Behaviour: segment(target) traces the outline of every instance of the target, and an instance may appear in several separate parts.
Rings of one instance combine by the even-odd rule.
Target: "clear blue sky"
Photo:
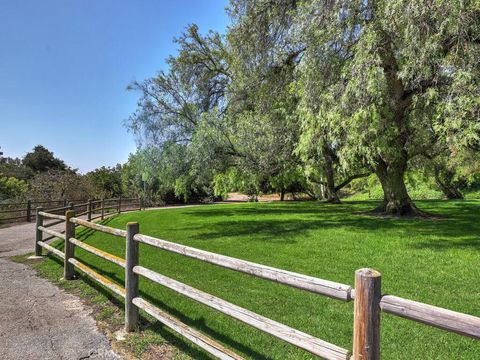
[[[126,161],[129,153],[135,150],[134,138],[122,124],[135,109],[139,93],[126,91],[126,87],[130,82],[152,76],[159,70],[165,68],[164,60],[168,55],[176,53],[172,39],[180,34],[188,24],[197,23],[202,33],[210,29],[223,31],[229,20],[224,10],[228,0],[14,0],[0,0],[0,147],[6,156],[21,157],[39,143],[44,145],[71,166],[85,172],[104,165],[109,166]]]

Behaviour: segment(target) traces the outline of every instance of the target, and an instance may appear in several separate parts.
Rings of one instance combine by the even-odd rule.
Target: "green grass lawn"
[[[475,315],[480,317],[480,201],[418,201],[419,208],[447,217],[439,220],[402,220],[367,217],[360,213],[375,206],[374,202],[347,202],[342,205],[330,205],[318,202],[260,203],[218,205],[129,213],[106,220],[109,226],[124,228],[127,221],[138,221],[142,233],[214,252],[347,284],[353,285],[355,269],[370,267],[381,272],[383,292]],[[150,247],[142,244],[140,250],[140,263],[144,266],[263,315],[348,349],[352,349],[353,303],[345,303],[249,276]],[[142,278],[140,286],[142,296],[190,325],[215,338],[246,357],[256,359],[309,359],[313,356],[149,281]],[[386,314],[382,314],[382,354],[384,359],[480,359],[480,342]],[[101,249],[123,257],[125,245],[121,238],[84,230],[79,237]],[[122,268],[77,249],[77,258],[114,280],[123,283]],[[204,353],[193,348],[192,357],[209,358]],[[159,327],[160,331],[171,340],[173,335]],[[188,350],[189,344],[178,340],[179,344]]]

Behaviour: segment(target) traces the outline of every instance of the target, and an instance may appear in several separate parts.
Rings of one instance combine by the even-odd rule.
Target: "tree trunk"
[[[376,174],[380,181],[384,194],[384,198],[383,203],[373,212],[384,215],[403,216],[424,216],[425,214],[418,210],[409,196],[405,185],[404,176],[407,166],[407,161],[405,156],[393,162],[388,164],[384,160],[379,160],[375,169]]]
[[[280,201],[284,201],[285,195],[285,190],[283,187],[281,190],[280,197]]]
[[[335,185],[334,170],[334,161],[333,157],[328,148],[325,148],[325,165],[324,167],[326,180],[325,189],[325,196],[328,203],[337,204],[341,203],[337,193]]]
[[[435,165],[434,168],[435,179],[436,183],[440,189],[444,194],[444,195],[447,200],[464,199],[463,195],[458,188],[453,182],[453,178],[454,174],[450,171],[446,170],[442,181],[441,170],[438,165]]]

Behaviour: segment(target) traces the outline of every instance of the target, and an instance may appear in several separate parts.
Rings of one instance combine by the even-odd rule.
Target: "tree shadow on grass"
[[[99,232],[99,230],[91,229],[93,228],[82,227],[81,229],[76,231],[75,238],[79,240],[83,241],[90,237],[92,235]],[[113,218],[117,216],[113,216],[99,222],[98,223],[98,224],[107,226],[113,219]],[[100,232],[103,234],[108,235],[108,234]],[[113,236],[115,235],[110,235]]]
[[[315,237],[322,236],[321,230],[336,229],[345,229],[354,233],[364,232],[369,233],[379,232],[389,234],[394,237],[403,237],[411,239],[413,235],[418,237],[418,248],[428,248],[445,249],[449,247],[470,249],[479,247],[479,243],[473,234],[480,234],[480,222],[477,214],[479,207],[477,203],[461,202],[444,203],[439,200],[422,202],[428,211],[437,209],[435,205],[441,202],[442,207],[437,211],[441,214],[448,214],[449,218],[435,219],[411,219],[383,218],[354,214],[352,206],[344,206],[336,207],[323,205],[318,207],[309,204],[303,207],[290,207],[286,205],[257,207],[210,209],[200,212],[192,210],[185,213],[194,218],[210,218],[210,221],[202,226],[196,225],[182,228],[186,233],[190,233],[189,239],[206,241],[210,240],[238,238],[242,241],[257,241],[281,244],[295,244],[299,236],[304,236],[314,232]],[[431,236],[444,239],[440,241],[426,238]],[[239,220],[235,221],[231,218],[236,216]],[[173,225],[169,230],[176,230]]]
[[[199,330],[208,336],[227,345],[231,348],[247,355],[255,359],[264,360],[273,359],[252,349],[226,335],[219,332],[207,325],[204,318],[193,319],[185,315],[176,309],[166,304],[160,300],[140,290],[140,294],[143,298],[187,325]]]
[[[438,251],[444,251],[452,249],[463,249],[468,250],[472,249],[480,251],[480,235],[477,237],[469,237],[458,240],[435,239],[422,241],[411,245],[413,248],[420,249],[430,249]]]
[[[397,233],[392,236],[410,236],[415,233],[421,236],[430,236],[435,235],[450,238],[456,238],[468,236],[474,233],[480,233],[479,225],[474,225],[473,219],[465,219],[453,221],[443,220],[434,221],[430,220],[420,221],[414,224],[407,220],[385,219],[373,219],[359,216],[356,218],[320,220],[278,220],[266,219],[235,221],[222,221],[206,226],[202,231],[188,237],[193,240],[212,240],[224,238],[242,238],[249,241],[259,241],[282,244],[291,244],[296,243],[296,238],[318,230],[338,229],[343,228],[356,233],[363,232],[387,232],[391,230]],[[191,230],[187,226],[184,230]]]
[[[264,360],[271,360],[272,358],[266,356],[248,347],[232,338],[213,329],[207,325],[204,318],[193,319],[185,315],[173,307],[169,306],[160,300],[143,291],[140,291],[140,296],[187,325],[200,331],[207,335],[213,339],[228,345],[232,349],[239,351],[255,359]],[[145,328],[149,328],[158,333],[167,341],[195,359],[211,359],[211,357],[194,347],[180,336],[178,336],[171,330],[159,321],[152,323],[145,318],[141,317],[141,327]],[[120,297],[79,271],[76,272],[80,275],[79,280],[84,282],[107,298],[113,304],[120,309],[124,309],[124,301]],[[105,270],[89,262],[81,260],[83,263],[102,275],[119,284],[123,284],[123,279],[117,276],[115,272]],[[53,256],[48,256],[59,265],[63,267],[63,262],[59,259]]]

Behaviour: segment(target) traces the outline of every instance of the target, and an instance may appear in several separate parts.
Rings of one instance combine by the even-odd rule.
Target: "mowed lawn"
[[[480,201],[418,201],[419,208],[446,218],[433,220],[403,220],[368,217],[361,213],[375,206],[374,202],[346,202],[341,205],[330,205],[318,202],[259,203],[213,205],[123,214],[106,221],[109,226],[124,228],[128,221],[139,221],[141,233],[215,252],[354,286],[354,271],[365,266],[381,271],[383,292],[475,315],[480,317]],[[345,303],[249,276],[150,247],[142,244],[140,251],[140,263],[144,266],[263,315],[351,350],[353,325],[353,302]],[[254,359],[310,359],[314,356],[153,283],[143,278],[140,284],[142,296],[190,325],[215,338],[242,355]],[[480,341],[471,339],[382,313],[381,350],[383,359],[480,359]],[[101,249],[123,257],[125,244],[120,238],[88,231],[79,237]],[[77,257],[117,282],[123,282],[123,269],[78,249]],[[200,351],[194,350],[195,358],[210,358]]]

